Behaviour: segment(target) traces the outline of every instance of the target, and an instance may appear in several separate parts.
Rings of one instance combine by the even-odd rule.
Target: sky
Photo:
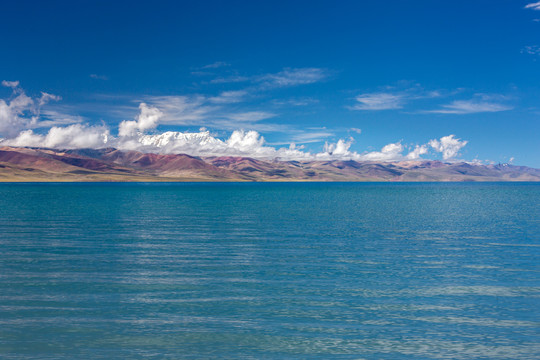
[[[510,163],[540,168],[540,2],[515,0],[305,1],[44,1],[1,1],[0,92],[0,145],[64,148],[105,147],[167,153],[186,153],[199,156],[232,155],[288,159],[342,159],[385,161],[431,159],[485,163]]]

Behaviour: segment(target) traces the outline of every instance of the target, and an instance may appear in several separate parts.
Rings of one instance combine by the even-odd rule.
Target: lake
[[[48,184],[0,184],[0,358],[7,359],[341,359],[540,359],[540,184],[526,183],[56,183]]]

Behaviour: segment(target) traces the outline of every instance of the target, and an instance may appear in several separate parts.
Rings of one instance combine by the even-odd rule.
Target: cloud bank
[[[140,132],[131,132],[132,128],[125,135],[113,136],[108,128],[101,126],[92,126],[75,124],[64,127],[53,127],[45,134],[38,134],[31,130],[23,130],[14,138],[1,140],[0,145],[24,147],[41,147],[61,149],[86,148],[98,148],[113,147],[122,150],[129,150],[167,154],[172,153],[184,153],[196,156],[241,156],[265,159],[296,160],[345,160],[368,161],[394,161],[417,160],[428,151],[428,145],[418,145],[412,150],[405,153],[406,148],[399,142],[385,145],[381,150],[361,153],[349,150],[354,139],[345,140],[340,138],[336,143],[326,142],[321,152],[315,153],[304,151],[302,147],[296,147],[294,143],[287,147],[277,148],[267,145],[263,136],[256,131],[234,130],[228,138],[223,140],[213,135],[207,130],[196,132],[180,132],[170,131],[157,134],[147,134]],[[467,142],[455,139],[453,134],[437,140],[430,140],[429,145],[436,151],[442,153],[443,159],[448,160],[453,159]],[[152,113],[150,117],[155,115],[159,110],[154,108]],[[141,119],[144,107],[141,107]]]
[[[361,153],[349,150],[354,141],[352,137],[346,140],[340,138],[336,143],[326,142],[321,152],[312,153],[304,150],[303,146],[298,147],[293,143],[286,147],[277,148],[266,144],[264,137],[257,131],[234,130],[227,139],[221,139],[203,128],[198,132],[184,132],[170,131],[159,133],[155,129],[162,123],[167,124],[171,117],[171,110],[166,108],[172,104],[170,98],[163,102],[164,109],[142,102],[139,106],[139,113],[134,120],[127,120],[120,122],[116,137],[106,125],[98,126],[78,123],[72,124],[53,125],[46,133],[35,132],[34,128],[41,127],[40,113],[41,107],[51,100],[57,100],[61,98],[43,92],[39,98],[29,98],[19,87],[18,82],[3,81],[2,85],[12,88],[14,93],[11,101],[7,102],[0,99],[0,134],[6,138],[0,139],[0,146],[39,147],[62,149],[114,147],[123,150],[160,153],[184,153],[196,156],[241,156],[265,159],[296,160],[307,160],[403,161],[419,159],[431,149],[442,154],[443,160],[453,160],[467,143],[451,135],[431,140],[428,144],[418,145],[411,149],[400,142],[385,145],[380,150]],[[176,97],[174,107],[178,115],[189,118],[197,115],[190,111],[194,105],[201,103],[195,99]],[[255,121],[274,116],[274,114],[259,112],[236,113],[234,119],[238,121]],[[223,98],[234,97],[239,94],[225,94]],[[323,132],[316,135],[329,135]]]

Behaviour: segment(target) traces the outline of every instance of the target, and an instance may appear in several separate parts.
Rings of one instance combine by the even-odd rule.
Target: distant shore
[[[475,164],[464,162],[443,162],[435,160],[425,160],[382,162],[361,162],[352,160],[302,161],[267,160],[244,157],[196,157],[185,154],[159,154],[117,150],[112,148],[100,149],[58,150],[54,149],[32,148],[2,147],[0,151],[0,182],[498,182],[502,181],[515,182],[540,182],[540,169],[504,164]]]

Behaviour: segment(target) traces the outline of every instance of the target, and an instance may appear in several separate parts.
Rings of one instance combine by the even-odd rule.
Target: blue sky
[[[423,158],[493,161],[540,167],[540,5],[532,1],[370,1],[151,1],[93,1],[3,2],[0,26],[3,36],[0,60],[0,100],[0,135],[6,143],[26,132],[19,145],[48,144],[64,146],[66,137],[74,135],[91,138],[105,129],[110,137],[117,137],[120,123],[151,136],[169,131],[198,133],[208,131],[211,139],[227,141],[235,130],[254,130],[264,137],[266,147],[290,147],[291,142],[303,152],[334,152],[339,156],[339,140],[347,146],[340,154],[377,154],[388,144],[398,144],[404,157],[419,145]],[[71,127],[58,142],[42,143],[52,127]],[[83,140],[69,144],[96,147],[95,142]],[[250,144],[260,146],[260,138],[255,137]],[[247,145],[244,152],[260,151]],[[174,149],[193,149],[185,144]]]

